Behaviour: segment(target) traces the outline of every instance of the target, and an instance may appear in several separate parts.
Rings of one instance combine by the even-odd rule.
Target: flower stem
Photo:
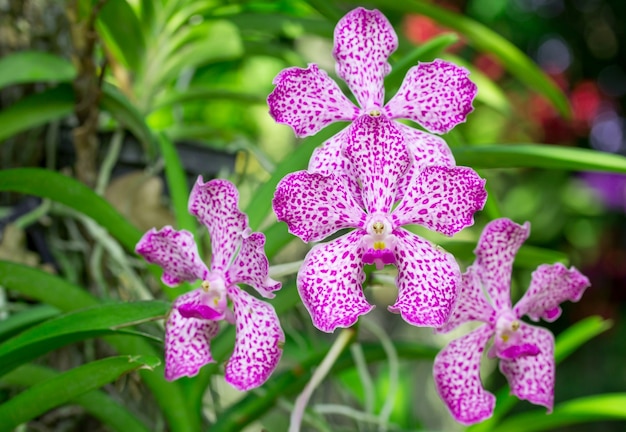
[[[333,344],[325,357],[319,366],[315,371],[310,380],[295,401],[295,405],[291,414],[289,432],[299,432],[305,409],[310,398],[313,392],[328,373],[338,358],[345,348],[351,341],[355,334],[355,330],[351,328],[347,329],[343,329]]]

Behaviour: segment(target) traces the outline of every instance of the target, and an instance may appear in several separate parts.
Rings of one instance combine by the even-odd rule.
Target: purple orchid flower
[[[278,185],[272,204],[278,220],[288,223],[289,231],[306,242],[322,240],[340,229],[356,228],[351,232],[329,242],[317,245],[308,253],[298,274],[297,283],[300,295],[312,318],[314,325],[322,331],[331,332],[337,327],[350,327],[359,317],[373,308],[364,297],[361,285],[365,278],[363,264],[374,264],[380,268],[386,264],[396,264],[398,271],[397,283],[399,291],[398,299],[388,310],[399,312],[406,321],[416,326],[440,326],[445,322],[457,294],[460,272],[454,257],[401,227],[408,224],[418,224],[447,235],[452,235],[473,223],[473,213],[483,207],[486,197],[483,180],[471,168],[438,166],[426,168],[419,172],[408,170],[412,160],[401,132],[386,117],[365,115],[358,118],[344,146],[344,155],[353,167],[362,192],[363,209],[350,191],[350,179],[340,172],[327,175],[302,171],[287,175]],[[398,179],[411,172],[404,195],[396,207]]]
[[[463,275],[460,293],[455,307],[447,323],[438,331],[447,332],[465,322],[476,320],[486,323],[465,336],[454,340],[441,351],[435,359],[433,371],[437,391],[456,420],[467,425],[483,421],[492,415],[496,398],[482,387],[479,368],[482,355],[488,340],[493,336],[495,342],[487,355],[500,358],[500,370],[507,378],[511,388],[511,393],[520,398],[545,407],[551,412],[553,403],[555,372],[554,353],[554,338],[550,330],[526,324],[520,320],[525,314],[536,322],[541,318],[551,323],[561,315],[560,303],[566,300],[578,301],[589,284],[589,280],[573,267],[568,269],[561,264],[539,266],[533,273],[530,288],[513,308],[510,299],[510,284],[512,267],[515,255],[529,234],[530,226],[526,222],[522,227],[507,218],[493,220],[485,227],[475,251],[476,259]],[[483,292],[484,286],[488,299]]]
[[[201,259],[192,234],[186,230],[177,231],[168,225],[159,231],[153,229],[145,234],[136,246],[136,252],[152,263],[163,267],[162,281],[169,286],[175,286],[184,281],[202,280],[201,287],[182,295],[175,301],[166,323],[165,348],[165,377],[169,380],[196,375],[201,367],[214,361],[210,351],[210,341],[219,332],[219,321],[224,320],[237,326],[234,351],[225,367],[225,380],[238,389],[247,390],[260,386],[267,380],[279,362],[285,338],[275,311],[271,305],[257,299],[238,287],[238,282],[253,286],[263,297],[272,298],[281,284],[268,277],[269,264],[264,252],[265,236],[257,232],[251,233],[246,215],[238,210],[238,191],[232,183],[218,179],[206,183],[199,177],[190,195],[189,210],[209,230],[212,254],[210,270]],[[233,311],[228,308],[228,300],[232,301]]]
[[[457,124],[465,121],[467,114],[473,110],[472,103],[477,91],[476,85],[469,80],[467,70],[442,60],[419,64],[409,70],[400,88],[394,97],[384,105],[384,77],[392,70],[386,59],[397,49],[397,35],[388,20],[380,11],[357,8],[350,12],[340,20],[335,29],[333,55],[336,60],[336,74],[345,81],[357,100],[360,108],[354,105],[341,91],[337,84],[313,63],[306,69],[291,67],[280,72],[273,82],[277,86],[268,98],[270,113],[277,122],[291,126],[298,137],[313,135],[329,124],[338,121],[353,121],[364,115],[382,116],[390,120],[402,118],[413,120],[430,132],[439,134],[448,132]],[[437,136],[417,130],[394,120],[395,125],[403,135],[413,157],[430,165],[454,166],[454,159],[445,141]],[[341,144],[351,132],[344,130],[327,141],[312,157],[308,170],[325,174],[335,171],[338,165],[346,162],[341,159]]]

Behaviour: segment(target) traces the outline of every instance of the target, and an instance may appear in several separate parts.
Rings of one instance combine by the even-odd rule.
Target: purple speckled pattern
[[[200,175],[191,192],[188,205],[189,212],[197,217],[198,221],[208,229],[211,240],[212,255],[211,260],[211,271],[224,271],[229,266],[234,255],[241,242],[241,235],[247,227],[247,216],[237,208],[239,196],[236,186],[227,180],[217,179],[204,183]]]
[[[323,70],[319,70],[315,64],[311,64],[305,69],[294,67],[283,70],[276,77],[273,82],[276,87],[267,99],[270,110],[270,115],[279,123],[291,126],[296,136],[301,137],[313,135],[329,124],[338,121],[355,119],[359,114],[359,110],[341,91],[335,82]]]
[[[331,174],[327,176],[305,171],[299,171],[285,176],[278,184],[273,201],[273,208],[278,220],[287,223],[290,232],[306,242],[321,240],[340,229],[361,226],[365,219],[365,213],[355,201],[342,178]]]
[[[481,288],[482,283],[476,271],[476,267],[470,266],[462,276],[458,298],[458,300],[453,309],[445,324],[435,331],[439,333],[446,333],[452,330],[461,324],[471,321],[480,321],[490,323],[495,322],[495,312],[487,300]]]
[[[311,315],[313,323],[319,330],[326,332],[332,332],[338,327],[350,327],[357,321],[359,316],[367,313],[374,307],[367,302],[362,290],[362,284],[365,279],[363,268],[362,256],[365,251],[360,240],[364,233],[357,230],[329,242],[316,245],[307,255],[298,273],[297,282],[299,293],[305,306]]]
[[[515,257],[520,247],[528,237],[530,232],[530,226],[528,222],[521,226],[506,218],[501,218],[491,222],[486,226],[481,235],[477,246],[474,252],[476,256],[475,265],[481,279],[485,283],[485,288],[497,311],[511,307],[510,290],[512,268]]]
[[[475,171],[466,167],[457,167],[451,168],[440,166],[434,166],[423,169],[410,183],[400,204],[393,212],[394,221],[398,225],[415,223],[446,235],[452,236],[464,228],[473,224],[473,214],[477,211],[482,209],[486,201],[485,180],[479,177]]]
[[[254,232],[244,238],[239,252],[233,263],[229,268],[225,276],[228,283],[231,284],[243,283],[252,286],[263,296],[267,298],[272,298],[276,295],[273,292],[281,288],[281,283],[274,280],[268,276],[269,270],[269,263],[264,251],[265,237],[262,233]]]
[[[452,255],[434,247],[428,242],[401,228],[393,231],[397,239],[396,252],[396,263],[398,270],[398,275],[396,281],[398,288],[398,297],[394,305],[390,306],[389,310],[396,313],[400,313],[403,319],[412,325],[436,327],[443,325],[449,314],[457,297],[461,277],[459,267]]]
[[[519,316],[527,315],[534,321],[541,319],[551,322],[556,320],[562,314],[559,304],[567,300],[576,302],[580,300],[586,288],[590,286],[589,280],[574,267],[569,269],[560,263],[552,265],[540,265],[533,273],[529,288],[516,305],[514,309],[515,314]]]
[[[198,294],[197,290],[182,295],[178,298],[169,314],[166,325],[165,342],[165,379],[172,381],[184,376],[192,377],[196,375],[203,365],[214,362],[210,349],[210,341],[218,332],[219,326],[216,321],[203,320],[192,318],[185,318],[178,312],[177,305],[192,301]]]
[[[398,43],[395,31],[385,16],[377,10],[368,10],[360,7],[351,11],[342,18],[335,27],[333,56],[336,60],[336,72],[348,85],[362,107],[367,110],[377,107],[381,108],[384,98],[384,77],[391,71],[391,67],[387,61],[388,57],[396,50]]]
[[[523,356],[512,359],[500,359],[500,370],[506,376],[510,386],[512,394],[521,399],[527,400],[534,404],[545,406],[550,414],[552,410],[554,394],[555,372],[554,347],[554,338],[550,330],[526,324],[522,322],[519,329],[522,339],[531,343],[539,348],[539,354],[532,356]]]
[[[473,110],[472,102],[477,92],[477,86],[467,78],[469,73],[466,69],[439,59],[429,63],[420,63],[409,70],[399,90],[384,108],[386,116],[391,119],[398,118],[410,119],[418,123],[431,133],[446,133],[458,124],[465,121],[467,115]]]
[[[136,246],[135,251],[150,263],[159,265],[164,271],[161,278],[164,284],[173,287],[184,281],[193,281],[206,278],[209,272],[206,266],[199,257],[197,247],[192,234],[186,230],[177,231],[170,226],[166,226],[158,231],[153,228],[144,234]]]
[[[440,396],[448,407],[455,420],[465,425],[469,425],[483,421],[491,417],[495,406],[495,396],[483,389],[480,376],[480,363],[486,345],[492,334],[492,330],[489,325],[482,325],[477,329],[459,338],[452,341],[436,355],[433,367],[433,376],[436,388]]]
[[[233,303],[236,325],[236,337],[234,350],[225,368],[225,380],[239,390],[246,391],[261,385],[267,380],[277,366],[282,355],[285,337],[274,308],[268,303],[258,300],[239,288],[232,286],[228,288],[228,295]]]
[[[493,397],[485,395],[476,372],[479,368],[481,356],[473,353],[482,353],[489,338],[493,335],[493,343],[488,356],[499,358],[501,371],[507,377],[513,394],[532,403],[545,406],[549,413],[552,409],[555,377],[554,348],[554,338],[549,330],[525,324],[520,318],[527,313],[533,318],[544,317],[551,321],[560,313],[559,304],[565,300],[578,301],[589,284],[588,280],[574,268],[568,269],[561,264],[540,266],[534,273],[530,289],[515,307],[511,308],[509,297],[512,266],[515,255],[529,234],[529,224],[519,225],[508,219],[498,219],[489,223],[484,229],[475,252],[476,260],[462,277],[458,299],[447,323],[437,331],[446,332],[465,322],[475,320],[485,322],[484,326],[464,337],[453,341],[436,357],[433,369],[437,391],[455,419],[463,424],[472,424],[490,417],[493,411]],[[481,300],[481,295],[488,297]]]
[[[365,115],[356,120],[350,127],[350,134],[343,148],[343,153],[350,163],[354,173],[361,185],[365,207],[370,214],[377,212],[388,213],[395,201],[397,180],[406,170],[409,164],[410,158],[403,136],[392,122],[380,116],[376,117]]]

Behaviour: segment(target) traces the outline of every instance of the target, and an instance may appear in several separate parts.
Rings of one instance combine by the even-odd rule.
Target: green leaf
[[[161,153],[165,162],[165,172],[178,229],[186,229],[195,235],[196,229],[196,219],[188,212],[189,190],[185,171],[175,146],[164,134],[160,134],[158,140],[160,145]]]
[[[567,117],[571,115],[569,103],[566,97],[553,81],[527,56],[513,44],[505,39],[496,32],[477,22],[460,14],[452,12],[424,0],[409,0],[401,2],[390,2],[386,0],[372,0],[370,3],[383,9],[392,9],[404,13],[416,13],[428,16],[446,27],[460,32],[470,45],[479,50],[492,53],[499,58],[503,65],[511,74],[531,88],[545,96],[562,115]]]
[[[8,289],[16,291],[26,296],[48,304],[64,312],[96,305],[99,301],[85,290],[70,283],[66,280],[60,277],[26,265],[0,260],[0,285]]]
[[[70,84],[64,84],[23,98],[14,104],[5,109],[0,112],[0,142],[16,134],[45,124],[51,121],[63,118],[73,112],[74,104],[74,93]]]
[[[78,367],[38,384],[19,394],[0,406],[0,416],[3,420],[0,424],[0,431],[10,431],[17,426],[34,418],[54,408],[65,404],[80,396],[115,380],[122,375],[137,369],[145,368],[152,369],[160,364],[160,360],[156,357],[126,356],[119,356],[96,361]]]
[[[591,316],[575,323],[556,337],[555,346],[555,362],[558,364],[586,342],[590,340],[594,337],[610,328],[611,322],[598,316]],[[498,424],[504,415],[512,409],[519,401],[516,397],[511,395],[508,386],[505,386],[496,393],[496,405],[493,416],[482,423],[469,427],[467,432],[484,432],[494,430],[501,430]],[[543,414],[545,417],[545,410]]]
[[[96,27],[102,38],[107,48],[113,55],[118,60],[127,68],[136,71],[140,68],[141,63],[145,56],[145,40],[138,17],[126,0],[107,0],[99,13]]]
[[[245,104],[266,104],[266,96],[261,95],[249,94],[227,90],[219,89],[211,89],[199,87],[193,87],[183,91],[167,91],[161,94],[155,101],[153,105],[153,110],[158,109],[176,104],[192,101],[222,100],[235,101],[241,102]]]
[[[528,167],[582,171],[605,171],[626,173],[626,157],[587,149],[541,144],[502,144],[498,145],[471,147],[456,147],[452,149],[458,165],[465,166],[470,166],[476,169],[485,168],[524,168]]]
[[[45,52],[33,51],[21,51],[6,56],[0,59],[0,90],[8,85],[39,82],[65,82],[73,80],[76,74],[75,69],[71,63],[65,59]]]
[[[60,314],[59,310],[49,305],[33,305],[19,312],[12,314],[7,318],[0,321],[0,342],[1,342],[27,328],[54,317]]]
[[[91,218],[103,227],[124,246],[130,251],[134,251],[135,246],[143,234],[131,224],[106,201],[86,186],[76,180],[53,171],[37,168],[18,168],[0,171],[0,190],[16,192],[52,199],[82,213]]]
[[[119,333],[119,329],[144,321],[150,320],[164,316],[169,308],[167,303],[159,301],[139,302],[101,305],[69,313],[36,326],[0,344],[0,376],[24,363],[32,360],[45,353],[74,342],[94,337]]]
[[[293,152],[286,157],[276,168],[270,179],[257,189],[256,193],[252,198],[245,211],[248,214],[250,227],[254,230],[258,230],[271,209],[271,204],[277,184],[286,175],[292,172],[307,168],[311,154],[315,148],[334,135],[347,125],[344,123],[336,123],[327,127],[313,137],[307,138],[300,143]],[[268,238],[268,242],[272,240]]]
[[[619,420],[626,420],[626,393],[595,395],[576,399],[561,403],[555,406],[552,415],[546,415],[545,410],[537,410],[516,415],[508,419],[498,426],[498,431],[507,432],[530,432],[541,431],[594,421]]]
[[[122,432],[148,432],[151,430],[132,413],[122,405],[107,394],[98,390],[93,390],[77,396],[72,399],[67,401],[68,404],[75,404],[80,406],[87,412],[115,431]],[[58,372],[50,368],[38,365],[26,364],[6,375],[0,381],[0,385],[4,386],[21,387],[33,387],[60,376]]]

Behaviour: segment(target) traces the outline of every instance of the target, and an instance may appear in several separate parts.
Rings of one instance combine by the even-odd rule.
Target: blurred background
[[[170,186],[166,179],[164,153],[153,136],[162,136],[174,144],[190,186],[198,176],[231,178],[239,187],[245,207],[281,161],[289,159],[299,144],[289,127],[275,124],[265,102],[275,76],[282,68],[315,62],[335,77],[331,35],[337,19],[357,5],[380,8],[396,28],[401,43],[390,64],[435,38],[451,35],[441,56],[469,68],[479,87],[479,96],[469,120],[444,137],[452,147],[523,143],[578,147],[625,155],[626,36],[624,30],[626,3],[620,0],[499,0],[437,1],[436,5],[486,25],[532,58],[564,93],[571,107],[571,118],[563,117],[550,101],[508,71],[497,57],[468,42],[465,34],[401,6],[386,6],[384,2],[266,1],[172,1],[168,20],[160,19],[148,2],[136,0],[85,2],[49,0],[0,0],[0,168],[42,167],[72,175],[105,197],[140,230],[176,223]],[[626,391],[626,324],[626,175],[535,169],[482,170],[501,213],[519,223],[531,221],[530,245],[561,252],[593,282],[580,304],[565,304],[563,317],[548,326],[556,335],[581,318],[597,314],[612,321],[613,327],[584,346],[557,368],[556,403],[591,394]],[[74,213],[41,199],[0,191],[0,258],[39,267],[61,276],[105,298],[130,299],[162,297],[161,288],[149,278],[134,257],[117,258],[111,250],[98,245]],[[402,383],[390,420],[407,430],[457,428],[435,396],[428,364],[401,363],[401,370],[412,377]],[[371,295],[379,305],[374,315],[392,338],[441,345],[447,340],[407,326],[384,309],[394,294],[375,285]],[[314,401],[363,401],[363,391],[353,370],[318,392]],[[99,430],[86,413],[57,412],[35,422],[32,430]],[[316,335],[302,306],[284,317],[291,346],[315,346]],[[3,290],[0,320],[34,305],[28,298]],[[307,248],[295,240],[273,259],[277,264],[305,254]],[[626,425],[610,422],[559,429],[577,431],[622,431]],[[517,268],[515,275],[516,297],[527,287],[532,268]],[[52,363],[82,361],[84,346],[47,360]],[[387,371],[384,365],[373,368],[377,394],[385,395]],[[460,238],[474,241],[488,219],[483,214]],[[266,421],[278,431],[286,426],[286,412],[271,413]],[[495,391],[505,380],[496,372],[489,375],[486,386]],[[463,267],[472,261],[471,250],[460,257]],[[533,406],[522,401],[514,410],[527,411]],[[3,63],[3,59],[20,54],[17,62]],[[28,75],[20,73],[19,62],[28,65]],[[295,356],[286,345],[286,361]],[[262,220],[261,228],[271,225],[271,218]]]

